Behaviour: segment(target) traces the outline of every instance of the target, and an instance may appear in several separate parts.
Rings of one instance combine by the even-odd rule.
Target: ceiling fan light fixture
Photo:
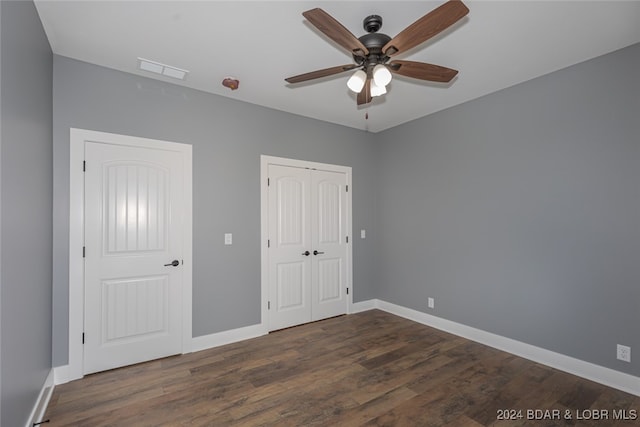
[[[383,95],[387,93],[386,87],[384,86],[379,86],[374,79],[374,80],[371,81],[370,92],[371,92],[371,96],[374,97]]]
[[[356,93],[360,93],[363,88],[367,78],[366,73],[362,70],[357,70],[349,79],[347,82],[347,85],[349,89]]]
[[[463,4],[462,0],[447,0],[446,2],[426,14],[392,38],[385,34],[378,32],[382,24],[382,18],[377,15],[368,16],[364,21],[365,35],[358,38],[333,17],[319,7],[301,13],[310,24],[346,51],[353,59],[354,63],[319,70],[284,79],[288,83],[297,83],[334,75],[350,70],[358,69],[348,80],[347,85],[350,90],[357,93],[356,101],[358,106],[369,104],[374,96],[384,95],[387,91],[386,86],[392,81],[392,73],[424,81],[449,82],[459,72],[449,68],[417,61],[395,60],[388,64],[386,63],[394,56],[408,51],[434,37],[453,25],[469,13],[469,9]]]
[[[382,64],[379,64],[374,67],[373,72],[373,79],[375,83],[378,87],[384,87],[390,83],[392,79],[392,74],[386,66]]]

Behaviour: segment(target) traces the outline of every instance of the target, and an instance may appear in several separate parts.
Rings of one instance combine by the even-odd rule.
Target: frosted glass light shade
[[[366,79],[366,73],[362,70],[358,70],[351,76],[347,82],[347,85],[349,89],[356,93],[360,93],[364,86]]]
[[[387,91],[385,86],[379,86],[374,79],[373,81],[372,79],[370,88],[371,94],[372,97],[384,95]]]
[[[388,68],[385,65],[379,64],[374,67],[373,72],[373,78],[377,86],[384,87],[389,84],[392,79],[392,75]]]

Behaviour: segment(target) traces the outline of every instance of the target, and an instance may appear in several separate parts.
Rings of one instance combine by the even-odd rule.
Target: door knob
[[[171,266],[175,267],[179,265],[181,263],[177,260],[173,260],[172,262],[168,264],[164,264],[164,266]]]
[[[320,252],[316,250],[314,250],[313,254],[315,255],[324,254],[324,252]]]
[[[307,256],[311,255],[310,254],[310,252],[308,250],[304,252],[303,251],[302,255]]]

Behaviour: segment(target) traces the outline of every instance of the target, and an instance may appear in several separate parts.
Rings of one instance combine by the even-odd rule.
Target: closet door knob
[[[315,255],[324,254],[324,252],[320,252],[316,250],[314,250],[313,254]]]
[[[311,255],[310,254],[310,252],[308,250],[304,252],[303,251],[302,255],[307,256]]]
[[[164,264],[164,266],[171,266],[175,267],[179,265],[179,261],[177,260],[173,260],[172,262],[168,264]]]

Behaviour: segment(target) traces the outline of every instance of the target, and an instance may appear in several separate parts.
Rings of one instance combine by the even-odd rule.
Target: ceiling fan
[[[370,103],[373,97],[386,94],[386,85],[391,81],[393,73],[408,77],[435,82],[450,82],[459,71],[450,68],[416,61],[394,60],[392,58],[430,39],[446,29],[468,14],[469,10],[460,0],[450,0],[422,17],[392,38],[385,34],[378,32],[382,25],[382,18],[377,15],[371,15],[364,19],[363,26],[367,33],[361,37],[357,38],[334,18],[319,7],[303,12],[303,16],[319,30],[353,55],[354,63],[314,71],[284,79],[289,83],[294,84],[357,69],[347,82],[348,87],[357,94],[357,106]]]

